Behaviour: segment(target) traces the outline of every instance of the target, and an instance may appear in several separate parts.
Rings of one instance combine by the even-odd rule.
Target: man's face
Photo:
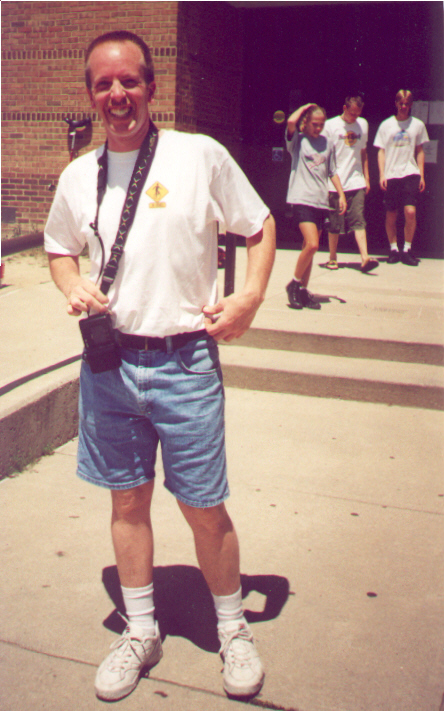
[[[397,110],[397,118],[400,120],[405,120],[409,117],[412,101],[408,98],[406,99],[402,98],[395,102]]]
[[[304,127],[304,134],[312,138],[317,138],[323,130],[325,122],[325,115],[321,112],[318,111],[314,113],[306,123]]]
[[[103,122],[107,134],[109,149],[118,152],[126,152],[139,148],[149,127],[149,103],[155,91],[154,81],[148,86],[145,81],[143,72],[144,62],[143,54],[137,45],[128,41],[123,42],[108,42],[97,46],[91,53],[88,63],[91,79],[91,90],[88,91],[92,105],[98,112]]]
[[[358,107],[355,103],[351,103],[348,108],[345,104],[343,107],[343,114],[342,116],[345,122],[350,124],[355,122],[360,115],[362,111],[362,107]]]

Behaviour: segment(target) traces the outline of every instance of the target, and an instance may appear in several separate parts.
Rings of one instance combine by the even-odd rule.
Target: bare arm
[[[330,178],[333,184],[338,193],[339,197],[339,214],[345,214],[347,207],[345,195],[341,184],[339,176],[336,174]]]
[[[425,189],[424,169],[425,165],[425,155],[423,145],[420,145],[415,147],[415,156],[420,173],[421,178],[420,179],[419,189],[422,193]]]
[[[48,254],[49,264],[52,277],[56,285],[67,298],[67,308],[68,314],[78,316],[83,312],[93,309],[98,312],[105,312],[107,309],[107,304],[109,300],[92,281],[80,275],[78,257],[69,256],[54,254]]]
[[[366,184],[366,193],[367,195],[370,190],[370,182],[368,162],[368,157],[367,150],[366,148],[361,150],[361,158],[363,173]]]
[[[299,121],[302,116],[310,107],[316,105],[312,103],[309,103],[300,107],[295,111],[291,114],[287,121],[287,134],[290,139],[295,132]]]
[[[385,149],[379,147],[377,161],[378,159],[379,177],[379,182],[381,189],[385,191],[387,188],[387,181],[385,177]]]
[[[211,318],[205,318],[205,325],[207,332],[217,340],[230,341],[243,335],[249,328],[259,307],[265,298],[266,289],[274,261],[276,239],[274,218],[269,214],[260,232],[246,240],[248,257],[246,279],[242,291],[220,299],[218,303],[213,306],[205,306],[203,310],[204,314],[210,316],[216,314],[221,314],[214,323]]]

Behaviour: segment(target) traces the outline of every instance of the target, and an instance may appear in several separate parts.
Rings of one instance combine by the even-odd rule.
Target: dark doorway
[[[369,159],[372,189],[366,203],[369,247],[375,252],[386,250],[382,194],[379,189],[376,151],[373,141],[379,123],[393,113],[395,93],[401,88],[410,89],[417,100],[443,100],[443,7],[441,2],[373,2],[291,3],[232,3],[243,6],[245,45],[241,164],[248,176],[277,218],[279,243],[294,244],[294,233],[286,200],[290,161],[287,154],[271,149],[284,146],[284,124],[273,123],[273,113],[280,109],[286,115],[303,103],[314,101],[324,106],[329,117],[341,113],[344,97],[350,93],[361,92],[365,100],[363,116],[369,121]],[[444,126],[426,125],[430,139],[439,139],[438,164],[426,164],[426,189],[418,208],[418,228],[415,248],[422,256],[443,257],[444,232],[444,180],[442,166],[444,159]],[[354,241],[351,236],[349,249],[354,250]]]

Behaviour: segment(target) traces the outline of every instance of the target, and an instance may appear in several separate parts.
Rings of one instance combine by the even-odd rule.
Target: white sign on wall
[[[423,144],[423,148],[425,157],[425,163],[432,163],[436,164],[437,162],[438,140],[431,140],[427,143]]]
[[[429,124],[437,124],[444,125],[444,101],[431,101],[429,104]]]

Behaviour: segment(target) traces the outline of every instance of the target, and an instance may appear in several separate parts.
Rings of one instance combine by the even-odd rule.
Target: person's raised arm
[[[420,173],[420,178],[419,189],[422,193],[425,189],[424,169],[425,165],[425,155],[422,143],[421,145],[416,146],[415,151],[415,156]]]
[[[92,281],[80,275],[79,265],[79,261],[78,257],[49,253],[48,256],[51,275],[56,285],[67,298],[67,308],[68,314],[77,316],[92,309],[97,312],[106,312],[109,299],[100,290]]]
[[[387,181],[385,177],[385,148],[379,148],[377,157],[379,173],[379,184],[382,190],[386,191],[387,187]]]
[[[247,271],[244,287],[239,293],[235,293],[221,299],[213,306],[205,306],[203,310],[206,317],[205,324],[207,332],[217,340],[230,341],[243,335],[249,328],[259,307],[265,298],[266,289],[274,261],[276,246],[275,220],[270,214],[263,224],[263,229],[255,235],[246,239],[247,249]]]
[[[295,111],[291,114],[287,121],[287,135],[290,140],[296,130],[298,122],[306,111],[311,107],[315,105],[314,103],[309,103],[300,107]]]

